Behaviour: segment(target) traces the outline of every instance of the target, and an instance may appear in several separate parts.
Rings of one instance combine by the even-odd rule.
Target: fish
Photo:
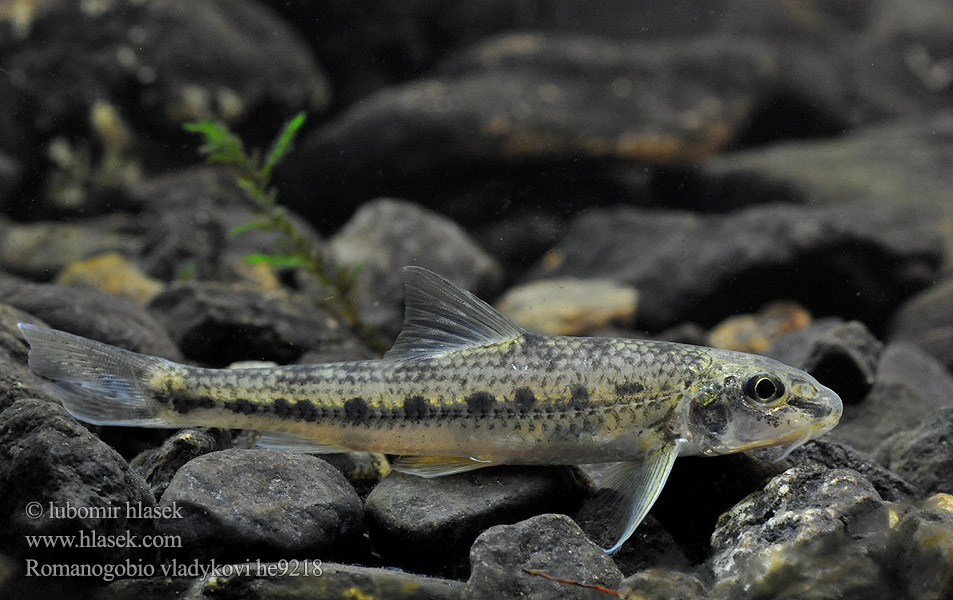
[[[190,366],[125,350],[61,331],[23,323],[18,326],[30,346],[29,367],[50,381],[67,411],[81,421],[97,425],[175,428],[202,426],[259,430],[261,446],[297,452],[326,453],[373,451],[396,456],[392,469],[423,477],[439,477],[500,465],[568,465],[612,463],[602,484],[616,493],[598,494],[599,511],[616,541],[604,551],[614,553],[630,537],[657,499],[678,456],[712,456],[771,446],[788,446],[788,452],[835,427],[843,411],[839,396],[803,371],[762,356],[664,341],[599,337],[566,337],[531,333],[479,298],[426,268],[404,267],[405,311],[403,326],[391,349],[381,359],[261,368],[213,369]]]

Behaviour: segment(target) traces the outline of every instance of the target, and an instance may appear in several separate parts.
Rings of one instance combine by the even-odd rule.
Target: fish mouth
[[[792,452],[809,441],[819,437],[834,428],[839,421],[842,414],[842,406],[838,403],[830,406],[830,410],[827,416],[806,426],[794,428],[786,434],[768,439],[755,440],[732,447],[730,452],[742,452],[759,448],[783,447],[781,454],[772,462],[777,462],[786,458]]]

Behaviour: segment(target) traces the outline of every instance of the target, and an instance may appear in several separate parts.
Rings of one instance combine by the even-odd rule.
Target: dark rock
[[[764,351],[766,355],[806,371],[839,394],[846,404],[856,404],[864,399],[874,384],[877,366],[883,346],[862,323],[855,321],[844,323],[827,320],[779,339],[776,343]]]
[[[222,251],[227,242],[227,231],[215,214],[199,209],[189,209],[177,210],[172,209],[159,213],[143,237],[142,260],[145,272],[166,282],[181,279],[210,279],[222,274]]]
[[[21,165],[11,157],[0,152],[0,207],[4,208],[8,207],[14,196],[21,179],[22,171]]]
[[[344,553],[358,541],[363,533],[363,519],[360,499],[338,470],[314,456],[266,450],[226,450],[203,455],[187,463],[174,475],[158,506],[178,508],[181,518],[160,519],[157,526],[162,533],[181,536],[183,552],[191,557],[246,560],[253,558],[325,557]]]
[[[892,557],[889,567],[904,586],[897,590],[898,595],[904,587],[909,598],[938,600],[953,597],[953,512],[936,508],[924,508],[911,511],[904,516],[893,530],[887,556]]]
[[[524,272],[558,242],[565,229],[566,216],[553,214],[539,207],[529,207],[515,214],[507,214],[505,218],[471,230],[477,242],[502,264],[504,272],[511,278],[518,281]]]
[[[135,550],[127,547],[55,548],[27,548],[24,535],[98,535],[130,538],[152,532],[152,520],[136,518],[127,512],[127,505],[153,507],[155,500],[144,480],[132,471],[122,457],[81,426],[58,405],[46,401],[26,399],[16,402],[0,414],[0,510],[6,517],[0,524],[0,540],[7,551],[33,558],[59,559],[71,563],[123,560],[135,556]],[[43,511],[35,516],[31,511],[31,504]]]
[[[882,552],[889,529],[887,506],[869,482],[853,471],[845,469],[829,470],[815,463],[807,463],[795,467],[772,479],[763,490],[737,505],[722,517],[712,537],[713,554],[710,563],[715,579],[712,597],[742,600],[746,598],[891,598],[884,575],[870,554]]]
[[[286,202],[306,215],[340,220],[354,204],[374,195],[404,196],[436,203],[465,181],[495,180],[508,170],[525,174],[521,186],[532,185],[534,165],[546,165],[545,173],[571,172],[576,178],[604,178],[595,167],[630,161],[654,164],[674,164],[697,159],[722,149],[739,129],[765,89],[772,85],[776,56],[768,45],[740,38],[714,37],[638,44],[587,37],[544,34],[514,34],[490,40],[448,61],[432,78],[385,89],[364,99],[306,138],[287,168]],[[478,205],[462,223],[485,221],[494,211]],[[311,190],[320,189],[333,203],[313,203]],[[558,207],[559,197],[539,200]]]
[[[576,509],[589,490],[587,478],[577,468],[567,467],[538,468],[507,466],[430,479],[394,472],[373,489],[364,507],[373,546],[390,561],[424,572],[457,573],[464,571],[468,549],[479,533],[492,525],[512,523],[543,512],[568,512]]]
[[[953,405],[926,416],[921,424],[915,428],[899,432],[884,440],[876,449],[875,456],[887,467],[923,490],[925,494],[940,492],[953,493],[953,430]],[[953,396],[948,396],[946,400],[947,404],[953,404]]]
[[[622,580],[622,575],[608,556],[588,539],[573,521],[564,515],[544,514],[510,525],[498,525],[487,530],[476,539],[470,552],[471,574],[466,586],[470,596],[480,598],[514,599],[583,598],[604,598],[604,592],[561,581],[554,581],[544,576],[571,580],[580,584],[614,590]]]
[[[161,447],[147,450],[139,454],[130,461],[130,466],[146,480],[156,498],[160,498],[177,471],[190,460],[211,452],[227,448],[231,440],[231,434],[226,430],[216,430],[204,431],[197,429],[185,429],[174,434],[163,442]]]
[[[612,557],[614,562],[624,575],[630,575],[649,568],[680,568],[689,566],[691,562],[673,537],[655,517],[649,514],[630,537]],[[579,511],[572,515],[573,519],[593,542],[603,548],[610,548],[617,540],[618,532],[609,530],[601,518],[600,505],[593,500],[603,494],[614,493],[608,490],[600,490],[596,495],[583,504]]]
[[[682,457],[676,461],[668,480],[651,512],[661,523],[678,544],[681,550],[691,563],[701,563],[710,553],[711,536],[721,515],[748,495],[761,489],[766,481],[783,471],[784,465],[771,462],[764,453],[749,452],[715,457]],[[650,563],[650,566],[674,566],[670,564]],[[699,496],[699,490],[707,490],[703,496]]]
[[[655,568],[642,571],[624,579],[617,589],[623,598],[643,598],[655,600],[707,600],[709,595],[706,585],[697,577],[689,573],[661,568]]]
[[[539,272],[546,276],[610,277],[632,284],[640,291],[638,324],[656,330],[684,320],[710,324],[729,314],[747,313],[776,298],[788,298],[803,304],[816,315],[836,314],[862,320],[876,331],[890,308],[932,281],[942,256],[941,241],[935,226],[913,211],[854,204],[823,209],[786,205],[757,206],[725,215],[701,216],[684,212],[639,210],[634,208],[590,211],[577,218],[567,236]]]
[[[160,324],[140,306],[130,300],[92,289],[46,284],[34,284],[3,281],[0,285],[0,301],[37,317],[51,327],[141,353],[181,362],[182,354]]]
[[[379,453],[363,452],[342,452],[344,453],[322,455],[321,458],[339,470],[358,493],[362,499],[366,499],[373,488],[385,477],[391,472],[390,465],[385,455]]]
[[[900,476],[895,471],[884,468],[872,457],[828,436],[823,436],[796,449],[787,457],[788,464],[793,465],[809,460],[815,461],[830,469],[843,468],[851,469],[859,473],[872,484],[880,496],[887,502],[908,502],[921,496],[921,492],[917,487]]]
[[[169,0],[130,5],[86,5],[64,0],[56,0],[29,7],[29,15],[16,35],[10,35],[12,24],[0,43],[4,72],[2,97],[11,117],[0,120],[0,146],[34,152],[39,142],[87,122],[93,104],[102,100],[119,106],[123,114],[159,148],[162,134],[168,140],[182,140],[180,122],[213,115],[227,122],[254,123],[270,133],[287,114],[297,110],[320,111],[330,103],[326,79],[300,37],[269,10],[254,2],[238,0],[226,8],[213,1]],[[179,144],[163,152],[170,158],[181,151]]]
[[[357,299],[360,316],[366,322],[395,337],[403,320],[403,281],[400,268],[409,264],[426,267],[478,295],[498,286],[501,280],[501,271],[496,261],[477,245],[460,226],[446,218],[408,202],[390,199],[379,199],[364,205],[330,241],[328,249],[339,264],[360,268],[353,291]]]
[[[187,594],[189,590],[195,583],[192,579],[184,577],[141,577],[113,581],[107,585],[98,588],[95,593],[90,595],[91,600],[167,600],[171,598],[190,598]]]
[[[822,317],[813,320],[806,326],[796,329],[782,336],[759,352],[764,355],[789,365],[797,367],[806,363],[807,359],[814,351],[817,340],[830,337],[833,332],[844,326],[845,322],[837,317]]]
[[[50,280],[69,264],[108,252],[117,252],[125,256],[136,256],[141,249],[142,242],[136,221],[124,215],[114,215],[66,223],[58,222],[40,222],[20,225],[6,224],[0,233],[0,264],[8,272],[39,280]]]
[[[189,600],[259,598],[289,599],[298,598],[333,598],[415,600],[461,600],[472,597],[465,594],[466,588],[463,582],[417,575],[392,569],[382,569],[331,563],[314,560],[301,560],[270,563],[239,565],[225,565],[213,579],[205,578],[196,581],[188,596]]]
[[[953,372],[953,321],[949,318],[953,311],[953,279],[945,279],[914,296],[901,306],[895,314],[891,324],[889,340],[914,344],[939,360],[949,371]]]
[[[317,4],[267,0],[267,4],[284,16],[286,20],[303,33],[326,68],[334,91],[334,104],[339,107],[351,104],[383,86],[421,76],[450,50],[469,45],[495,32],[538,26],[554,13],[554,7],[531,0],[427,0],[403,3],[374,0],[357,5],[346,1],[328,1]]]
[[[841,423],[828,435],[862,451],[871,452],[890,435],[917,426],[938,409],[953,405],[953,377],[932,357],[913,346],[898,343],[886,345],[877,368],[876,381],[864,400],[857,404],[845,404]]]
[[[279,363],[289,363],[311,348],[347,343],[352,340],[352,335],[346,327],[304,295],[279,290],[263,291],[239,284],[189,281],[173,283],[151,301],[147,309],[165,326],[184,353],[191,358],[213,365],[221,366],[240,360],[269,360]]]

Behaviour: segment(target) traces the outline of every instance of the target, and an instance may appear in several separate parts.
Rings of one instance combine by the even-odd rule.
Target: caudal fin
[[[129,351],[61,331],[19,322],[18,327],[30,345],[29,365],[34,372],[54,381],[52,385],[68,411],[76,418],[96,425],[118,425],[148,427],[166,427],[170,424],[158,416],[158,405],[148,390],[147,381],[157,366],[173,364],[166,360]]]

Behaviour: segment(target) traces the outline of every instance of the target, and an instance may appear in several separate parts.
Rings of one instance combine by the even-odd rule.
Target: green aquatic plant
[[[300,112],[286,124],[273,141],[269,150],[264,156],[256,149],[248,151],[240,138],[223,123],[212,120],[202,120],[184,124],[185,130],[202,136],[204,140],[198,150],[210,164],[225,164],[235,169],[237,184],[252,202],[255,218],[232,229],[228,236],[235,237],[253,229],[279,233],[271,252],[250,254],[244,258],[250,264],[265,264],[277,269],[300,268],[314,275],[322,285],[332,290],[332,294],[320,301],[323,306],[354,327],[372,346],[380,347],[379,334],[360,319],[351,293],[358,270],[331,265],[317,243],[310,236],[304,235],[289,218],[286,209],[278,203],[278,192],[272,185],[272,176],[274,169],[291,149],[295,138],[305,122],[306,115]]]

